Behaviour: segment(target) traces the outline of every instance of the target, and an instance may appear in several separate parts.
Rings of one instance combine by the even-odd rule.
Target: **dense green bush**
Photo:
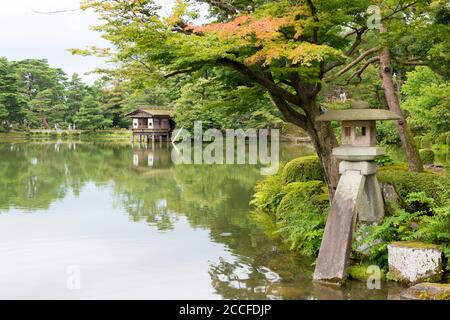
[[[401,141],[399,135],[398,136],[398,131],[393,121],[385,121],[383,122],[377,123],[376,137],[378,142],[383,145],[397,145],[397,146],[401,145]]]
[[[267,177],[256,185],[254,194],[251,204],[256,207],[253,217],[265,231],[267,235],[273,238],[280,238],[290,245],[291,249],[296,250],[304,254],[315,255],[319,249],[325,223],[328,209],[328,195],[325,183],[317,180],[305,181],[297,181],[286,183],[286,180],[299,179],[303,180],[307,177],[313,176],[322,178],[321,170],[319,174],[310,167],[317,169],[318,161],[317,157],[303,157],[289,163],[281,170],[281,174]],[[289,171],[295,169],[295,174]],[[289,165],[288,171],[284,170]]]
[[[388,183],[394,186],[395,189],[399,196],[405,201],[409,194],[415,192],[424,192],[426,196],[435,199],[439,199],[440,190],[440,186],[443,186],[450,190],[450,176],[443,174],[431,173],[423,172],[425,173],[408,172],[386,169],[388,170],[383,170],[378,173],[378,178],[380,182]]]
[[[275,212],[281,200],[285,194],[283,188],[283,182],[281,178],[281,175],[277,174],[278,175],[268,176],[264,179],[258,182],[255,187],[255,192],[252,200],[249,204],[253,205],[263,212],[267,213],[271,213]]]
[[[450,133],[444,133],[439,135],[438,135],[436,139],[436,143],[440,145],[450,145],[448,144],[450,141]]]
[[[419,151],[420,157],[422,161],[423,164],[433,164],[435,159],[435,155],[433,150],[428,148],[426,149],[422,149]]]
[[[277,232],[289,243],[292,250],[297,250],[306,255],[314,255],[319,251],[326,220],[326,214],[323,213],[328,207],[328,198],[326,188],[324,182],[320,181],[309,181],[307,182],[295,182],[288,184],[285,188],[286,194],[282,199],[276,211],[277,225]]]
[[[286,164],[282,172],[282,179],[284,183],[297,182],[302,182],[314,180],[323,180],[323,175],[322,170],[318,156],[307,156],[294,159]]]
[[[415,146],[419,149],[421,148],[422,140],[422,136],[415,136],[414,139]]]
[[[428,135],[424,135],[421,140],[421,144],[420,147],[424,149],[429,148],[431,148],[433,143],[433,139],[431,135],[432,134],[426,134]]]

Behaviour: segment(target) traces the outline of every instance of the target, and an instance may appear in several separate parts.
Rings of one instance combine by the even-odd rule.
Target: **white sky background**
[[[12,1],[3,1],[0,11],[0,56],[4,56],[11,60],[18,60],[30,58],[47,58],[52,67],[62,68],[70,77],[72,73],[76,72],[80,74],[86,82],[91,83],[99,76],[95,75],[84,75],[85,73],[93,70],[98,67],[105,67],[106,65],[102,59],[93,57],[74,56],[65,50],[72,48],[84,48],[90,45],[94,45],[98,47],[108,47],[108,42],[101,38],[100,34],[90,30],[89,26],[99,24],[97,17],[93,12],[69,12],[58,14],[39,14],[34,11],[44,12],[75,9],[79,7],[80,0],[16,0]],[[155,2],[162,7],[160,14],[164,16],[170,14],[174,0],[156,0]]]

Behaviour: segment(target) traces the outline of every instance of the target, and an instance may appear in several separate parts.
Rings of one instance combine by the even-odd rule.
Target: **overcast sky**
[[[90,45],[94,45],[98,47],[105,47],[109,44],[97,33],[90,30],[89,26],[98,24],[97,16],[91,12],[70,12],[49,15],[36,13],[36,11],[43,12],[75,9],[79,7],[80,0],[13,0],[2,3],[0,14],[0,56],[4,56],[11,60],[16,60],[30,58],[46,58],[52,66],[62,68],[69,75],[75,72],[79,73],[89,84],[97,77],[94,75],[84,75],[84,73],[91,71],[97,67],[104,67],[105,65],[102,59],[91,57],[74,56],[65,50],[72,48],[84,48]],[[159,0],[155,2],[162,6],[161,14],[166,15],[170,13],[174,0]]]

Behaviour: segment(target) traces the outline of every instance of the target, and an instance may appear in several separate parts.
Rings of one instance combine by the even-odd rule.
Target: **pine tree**
[[[18,77],[17,76],[14,67],[8,62],[6,58],[0,58],[0,122],[8,121],[11,122],[16,122],[22,120],[24,115],[23,113],[24,101],[23,97],[19,91]]]
[[[105,118],[99,105],[97,101],[91,96],[87,96],[83,101],[83,103],[80,109],[77,113],[74,118],[76,124],[79,129],[92,130],[105,128],[111,124],[111,120]]]

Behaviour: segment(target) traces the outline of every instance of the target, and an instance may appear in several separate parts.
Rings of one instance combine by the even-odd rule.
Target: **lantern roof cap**
[[[330,110],[319,116],[314,120],[319,121],[352,121],[383,120],[397,120],[401,118],[398,115],[392,111],[380,109],[370,109],[370,105],[366,102],[362,101],[352,101],[350,109],[336,110]]]

